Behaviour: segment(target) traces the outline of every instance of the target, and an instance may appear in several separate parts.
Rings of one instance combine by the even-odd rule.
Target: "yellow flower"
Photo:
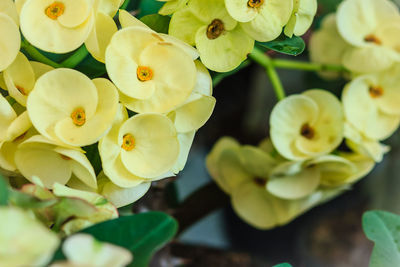
[[[25,55],[20,52],[17,57],[14,61],[3,73],[5,83],[10,96],[14,98],[20,105],[26,106],[28,96],[33,89],[35,84],[36,80],[45,73],[53,69],[52,67],[38,62],[29,62]]]
[[[281,34],[283,26],[285,26],[289,20],[293,10],[293,0],[225,0],[225,4],[228,12],[234,19],[240,22],[244,31],[257,41],[264,42],[270,41],[276,39]]]
[[[30,213],[27,212],[15,207],[0,207],[0,217],[2,218],[0,221],[0,261],[2,266],[44,266],[50,261],[60,242],[56,234],[50,231],[38,221],[33,218]]]
[[[111,79],[120,91],[120,100],[130,109],[138,113],[149,112],[163,113],[172,110],[184,102],[192,92],[196,82],[196,68],[192,58],[185,50],[150,30],[139,26],[131,26],[123,29],[117,32],[113,37],[106,51],[106,68]]]
[[[63,244],[62,250],[68,261],[64,262],[57,262],[49,266],[52,267],[62,267],[85,266],[109,266],[122,267],[126,266],[131,262],[133,258],[131,254],[127,249],[107,243],[100,242],[96,240],[91,236],[87,234],[76,234],[67,238]]]
[[[303,35],[310,27],[313,21],[315,15],[317,11],[317,7],[318,5],[317,0],[293,0],[293,11],[291,16],[288,22],[285,27],[284,32],[286,36],[291,37],[294,35],[299,36]]]
[[[161,8],[158,13],[162,15],[170,15],[172,14],[186,5],[189,0],[157,0],[159,1],[166,2]]]
[[[276,197],[266,189],[266,185],[270,177],[271,172],[276,165],[276,161],[261,149],[254,147],[247,146],[241,147],[235,140],[228,138],[221,138],[206,159],[207,167],[212,177],[216,182],[231,198],[232,205],[238,216],[251,225],[260,229],[269,229],[287,223],[311,208],[326,201],[342,192],[344,188],[340,187],[333,189],[316,189],[306,197],[301,198],[294,200],[289,200]],[[296,190],[292,184],[291,191]],[[309,179],[304,176],[303,181]]]
[[[307,91],[300,95],[289,96],[277,104],[272,111],[270,119],[270,133],[272,142],[279,153],[287,159],[296,160],[303,160],[330,153],[340,144],[343,139],[343,130],[344,118],[341,104],[337,98],[332,94],[323,90],[315,89]]]
[[[0,46],[2,49],[0,57],[0,72],[7,68],[15,59],[19,51],[21,42],[20,34],[18,24],[19,26],[19,21],[17,11],[14,2],[11,0],[2,0],[0,3],[0,30],[1,34],[0,39]]]
[[[347,51],[343,60],[343,64],[349,69],[355,72],[362,73],[381,71],[390,67],[396,62],[400,62],[400,38],[398,38],[400,31],[400,15],[397,7],[392,1],[386,0],[345,0],[339,5],[337,13],[337,21],[338,29],[342,37],[349,43],[355,47]]]
[[[345,86],[342,94],[342,98],[344,111],[347,121],[358,130],[361,134],[370,139],[375,140],[383,140],[391,136],[398,127],[400,122],[400,107],[398,104],[400,100],[399,72],[400,68],[387,71],[378,74],[364,75],[358,77]]]
[[[58,146],[53,142],[39,135],[36,135],[21,143],[15,153],[15,163],[18,169],[24,177],[32,182],[34,177],[38,177],[46,188],[52,188],[55,183],[66,184],[70,179],[73,174],[79,179],[90,187],[97,188],[97,183],[95,174],[93,168],[87,158],[81,151]]]
[[[172,176],[170,171],[177,159],[179,154],[179,144],[176,130],[171,120],[164,115],[153,113],[148,113],[136,115],[128,119],[128,115],[125,108],[121,107],[110,131],[99,143],[99,150],[103,165],[103,170],[106,175],[112,182],[120,187],[127,188],[136,186],[144,182]]]
[[[226,72],[234,69],[247,58],[247,54],[251,52],[254,46],[254,40],[247,35],[240,26],[228,13],[225,8],[224,0],[190,0],[187,5],[174,13],[171,19],[169,30],[169,34],[182,40],[191,45],[195,45],[199,52],[202,63],[210,70],[221,72]]]
[[[351,46],[342,38],[337,29],[336,20],[336,14],[329,14],[323,19],[322,24],[320,29],[314,32],[311,36],[309,46],[310,55],[311,61],[316,63],[338,65],[342,65],[342,61],[345,53]],[[328,72],[320,72],[321,76],[328,79],[331,78],[336,78],[340,75],[336,72]]]
[[[33,45],[45,51],[56,53],[66,53],[75,50],[84,43],[92,29],[95,20],[92,0],[65,0],[61,1],[53,0],[30,0],[23,3],[20,15],[21,30],[25,38]]]
[[[29,115],[34,126],[42,135],[49,139],[59,143],[71,146],[86,146],[97,142],[110,128],[118,107],[118,94],[114,85],[108,80],[101,78],[91,80],[83,74],[77,71],[70,69],[56,69],[45,74],[39,78],[35,85],[34,89],[28,97],[27,108]]]

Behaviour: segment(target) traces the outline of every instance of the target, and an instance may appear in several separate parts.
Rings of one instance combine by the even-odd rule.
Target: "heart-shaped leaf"
[[[366,237],[375,243],[370,260],[370,267],[387,267],[400,266],[400,216],[384,211],[369,211],[363,214],[362,223]]]
[[[275,40],[268,42],[256,42],[256,45],[261,48],[273,50],[277,52],[289,55],[293,55],[296,56],[302,53],[305,49],[305,43],[303,39],[294,35],[291,39],[283,35],[282,35]]]

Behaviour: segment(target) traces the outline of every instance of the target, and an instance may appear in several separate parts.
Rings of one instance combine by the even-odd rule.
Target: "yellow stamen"
[[[247,7],[255,8],[259,8],[264,2],[264,0],[249,0],[247,4],[249,6]]]
[[[379,86],[370,86],[369,89],[369,93],[372,98],[378,98],[382,96],[384,92],[383,88]]]
[[[77,126],[83,126],[85,124],[86,120],[86,116],[85,112],[83,108],[77,108],[71,113],[71,117],[73,121],[73,123]]]
[[[302,136],[310,140],[314,138],[315,134],[315,130],[307,123],[305,123],[301,128],[300,133]]]
[[[382,44],[381,40],[376,37],[375,35],[371,34],[369,35],[367,35],[364,39],[364,41],[369,42],[376,43],[374,44],[380,45]]]
[[[54,20],[55,20],[64,13],[65,9],[65,5],[63,3],[59,2],[54,2],[54,3],[47,7],[45,11],[45,14],[50,18]]]
[[[137,78],[141,81],[143,82],[151,80],[153,77],[153,72],[151,68],[144,66],[139,66],[137,69]]]
[[[122,146],[121,146],[124,150],[129,151],[133,150],[135,147],[135,141],[134,137],[130,134],[127,134],[123,136],[123,141]]]
[[[215,19],[208,25],[207,30],[207,37],[212,40],[217,38],[225,31],[224,24],[220,19]]]

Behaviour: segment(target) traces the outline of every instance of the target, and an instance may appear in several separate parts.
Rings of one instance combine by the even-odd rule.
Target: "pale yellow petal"
[[[183,170],[185,166],[188,159],[189,153],[193,143],[195,135],[195,131],[191,131],[193,132],[183,133],[178,133],[178,135],[177,135],[180,147],[180,150],[179,155],[177,160],[172,168],[172,172],[176,174]]]
[[[21,43],[21,39],[20,34],[18,27],[12,19],[8,16],[4,14],[0,13],[0,32],[2,33],[0,37],[0,45],[2,52],[0,58],[0,71],[5,70],[15,59],[19,51]]]
[[[0,3],[0,13],[3,13],[12,18],[16,25],[18,26],[19,24],[19,18],[17,10],[16,5],[12,0],[2,0]]]

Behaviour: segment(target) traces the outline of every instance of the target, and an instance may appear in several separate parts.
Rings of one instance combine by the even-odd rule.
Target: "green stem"
[[[89,53],[85,46],[86,45],[82,45],[75,53],[61,63],[60,65],[66,68],[70,68],[72,69],[74,68],[86,58]]]
[[[281,59],[274,59],[273,58],[272,63],[275,67],[285,69],[292,69],[308,71],[329,71],[344,72],[347,70],[342,66],[338,65],[322,64],[309,62],[297,61]]]
[[[273,63],[273,60],[261,50],[256,48],[255,47],[253,51],[249,56],[250,58],[257,63],[265,68],[268,76],[270,80],[278,100],[281,100],[285,98],[285,92],[282,84],[278,74]]]
[[[21,49],[25,51],[30,57],[36,61],[38,61],[51,66],[55,68],[59,68],[62,67],[61,65],[51,60],[42,54],[33,46],[27,41],[25,40],[24,39],[21,43]]]
[[[130,3],[130,0],[125,0],[123,4],[120,8],[121,9],[126,10],[126,9]]]

